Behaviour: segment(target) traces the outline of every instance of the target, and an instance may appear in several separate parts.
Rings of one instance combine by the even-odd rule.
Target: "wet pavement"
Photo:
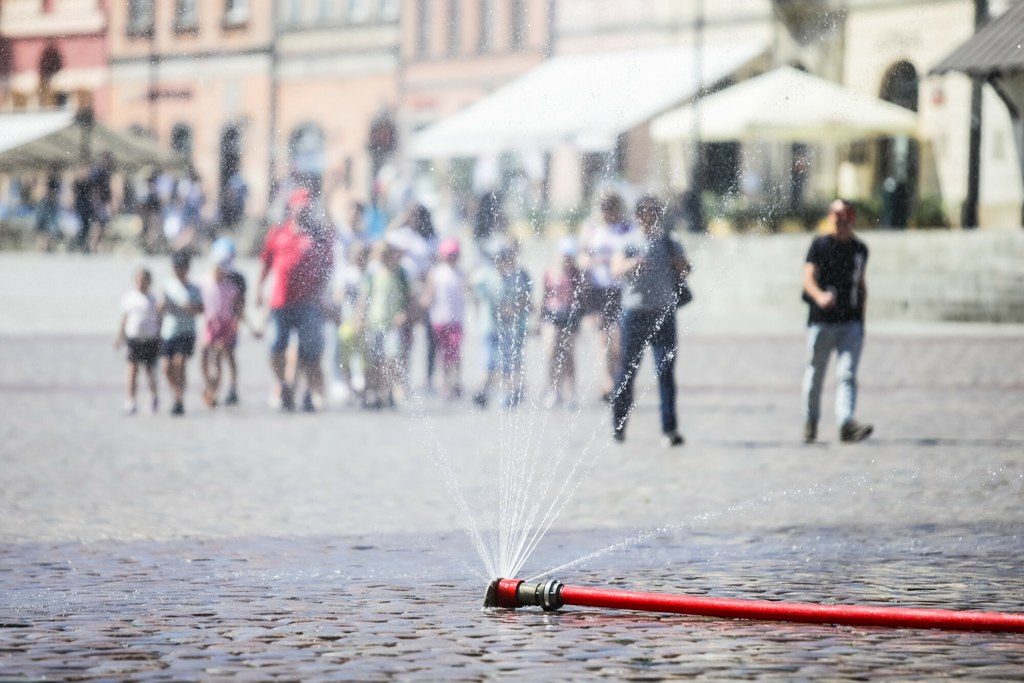
[[[95,318],[116,319],[109,309],[72,314],[63,331],[7,330],[0,338],[0,638],[0,680],[524,680],[576,679],[641,680],[1020,680],[1024,665],[1024,635],[779,624],[568,608],[556,613],[481,609],[487,574],[465,531],[465,509],[488,528],[500,453],[527,449],[563,459],[551,478],[586,472],[520,574],[523,578],[548,572],[565,583],[743,598],[1024,612],[1024,336],[1010,328],[961,327],[923,328],[886,322],[870,329],[862,363],[860,416],[876,424],[876,435],[860,446],[839,445],[831,421],[831,380],[826,389],[821,444],[801,445],[798,397],[804,344],[798,327],[759,337],[706,328],[689,334],[684,310],[678,371],[684,448],[665,450],[658,445],[656,398],[649,365],[641,369],[641,397],[624,445],[613,445],[594,377],[583,379],[586,399],[579,413],[541,409],[535,396],[515,414],[417,398],[397,411],[367,412],[337,405],[317,415],[279,415],[265,404],[270,386],[263,345],[245,337],[241,345],[243,404],[236,411],[206,411],[193,384],[186,417],[120,415],[122,362]],[[121,263],[89,266],[109,274],[113,309],[122,290]],[[41,268],[22,276],[38,292],[54,275]],[[66,301],[55,293],[38,295],[43,306]],[[530,368],[542,366],[540,349],[533,349]],[[585,339],[583,367],[595,349]],[[471,351],[466,374],[478,378]]]

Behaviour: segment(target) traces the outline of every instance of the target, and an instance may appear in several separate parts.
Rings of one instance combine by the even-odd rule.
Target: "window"
[[[416,55],[421,57],[427,55],[429,51],[430,23],[430,14],[429,12],[430,4],[429,0],[418,0],[417,4],[416,43]]]
[[[337,3],[333,0],[320,0],[319,5],[319,19],[322,21],[330,21],[336,18],[336,14],[335,7]]]
[[[151,33],[153,29],[154,17],[154,7],[153,0],[128,0],[128,9],[127,32],[130,36],[147,35]]]
[[[461,24],[461,17],[460,10],[461,0],[449,0],[448,7],[448,41],[447,46],[449,54],[456,54],[459,52],[461,40],[460,30]]]
[[[493,9],[491,0],[479,0],[479,21],[478,52],[483,53],[487,52],[491,49],[492,37],[491,33],[492,29]]]
[[[193,135],[191,127],[187,124],[178,123],[172,129],[170,139],[170,144],[171,150],[185,160],[191,162],[193,153]]]
[[[239,127],[233,124],[228,124],[222,131],[220,141],[218,207],[222,223],[229,225],[237,224],[244,216],[244,181],[240,176],[242,153],[242,136]]]
[[[381,21],[394,21],[398,19],[400,10],[400,0],[380,0],[379,15]]]
[[[198,0],[176,0],[175,5],[175,10],[174,29],[177,31],[185,31],[196,30],[198,27]]]
[[[524,0],[511,0],[510,5],[510,46],[513,51],[519,52],[523,51],[525,43],[526,21],[526,14]]]
[[[348,0],[347,19],[352,23],[364,23],[369,17],[369,0]]]
[[[321,187],[326,164],[325,157],[325,141],[321,129],[315,123],[306,123],[295,129],[291,135],[288,149],[291,174],[299,183],[313,192],[318,193]]]
[[[224,26],[236,26],[247,23],[249,16],[249,5],[248,0],[225,0]]]
[[[290,26],[298,26],[302,20],[302,0],[287,0],[289,1],[284,5],[285,9],[284,23]]]

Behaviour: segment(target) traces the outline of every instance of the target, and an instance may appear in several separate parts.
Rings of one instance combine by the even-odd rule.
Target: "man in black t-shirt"
[[[865,269],[868,257],[868,247],[853,234],[854,208],[847,200],[837,199],[830,206],[829,219],[832,228],[829,233],[814,240],[807,255],[803,275],[803,298],[809,305],[808,328],[808,362],[803,380],[804,440],[809,443],[816,440],[823,380],[833,349],[837,354],[837,371],[836,420],[840,427],[840,441],[849,443],[863,441],[874,431],[871,425],[859,423],[854,418],[857,394],[857,371],[864,338],[864,315],[866,294]]]

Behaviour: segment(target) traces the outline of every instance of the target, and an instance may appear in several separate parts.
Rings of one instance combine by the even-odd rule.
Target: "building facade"
[[[4,0],[0,5],[0,111],[30,111],[54,107],[93,107],[100,117],[106,116],[108,108],[109,73],[107,66],[107,27],[106,4],[105,0]]]
[[[727,4],[700,0],[221,0],[3,0],[0,4],[0,111],[92,106],[100,120],[116,129],[142,131],[186,159],[201,177],[208,198],[219,197],[230,178],[239,176],[249,185],[249,215],[262,215],[275,184],[296,177],[323,191],[337,217],[352,199],[369,200],[381,186],[374,179],[414,175],[402,151],[411,134],[468,106],[556,56],[658,47],[753,43],[765,45],[759,71],[786,63],[917,112],[919,136],[833,145],[722,143],[707,147],[713,173],[706,181],[717,192],[748,192],[769,170],[783,193],[821,201],[836,192],[879,204],[900,194],[942,209],[955,225],[966,195],[971,83],[964,75],[928,76],[928,69],[974,32],[975,0],[739,0]],[[529,159],[440,159],[418,165],[432,172],[433,183],[412,190],[428,197],[446,185],[470,195],[488,183],[526,180],[537,190],[565,205],[585,201],[594,175],[611,171],[642,187],[678,192],[693,180],[686,145],[657,146],[640,126],[624,133],[612,153],[561,148]],[[981,226],[1017,225],[1023,191],[1006,107],[986,85],[983,100],[979,210]],[[996,17],[1016,0],[988,0],[990,14]],[[890,206],[887,218],[914,224]]]
[[[322,193],[332,215],[342,220],[351,201],[369,201],[373,192],[373,179],[379,168],[393,159],[399,142],[397,134],[398,96],[398,43],[402,8],[398,0],[370,0],[342,2],[305,2],[301,0],[278,1],[275,67],[277,122],[274,151],[279,176],[286,175]]]
[[[109,3],[109,49],[112,87],[108,122],[112,127],[145,133],[183,158],[198,173],[207,196],[222,201],[231,178],[242,178],[249,187],[249,213],[265,207],[269,191],[271,86],[271,73],[274,30],[270,0],[230,0],[226,2],[200,2],[196,0],[132,0]]]
[[[966,194],[968,135],[970,116],[970,81],[962,76],[928,77],[928,69],[974,32],[975,0],[742,0],[732,3],[712,3],[705,0],[644,0],[616,3],[599,0],[558,0],[546,4],[547,40],[542,56],[602,52],[664,46],[699,46],[760,40],[766,50],[760,71],[788,63],[869,96],[886,100],[918,113],[919,133],[915,138],[895,137],[846,144],[718,143],[703,148],[705,180],[718,194],[751,194],[742,201],[795,205],[805,200],[819,204],[837,193],[860,199],[884,224],[911,225],[947,220],[956,226]],[[409,61],[403,99],[412,130],[443,115],[448,106],[473,102],[482,74],[496,73],[485,55],[460,52],[457,60],[444,58],[445,26],[451,25],[443,3],[406,2],[409,20],[403,23],[403,56]],[[642,126],[624,133],[612,157],[554,149],[552,192],[562,202],[585,201],[594,169],[615,173],[642,187],[681,190],[692,182],[693,161],[684,150],[653,146]],[[1013,151],[1012,131],[1005,108],[988,86],[984,93],[981,159],[980,221],[982,226],[1015,226],[1024,189]],[[496,21],[515,3],[469,3],[472,7],[489,5]],[[1004,11],[1014,0],[987,2],[993,17]],[[425,22],[413,20],[417,11],[435,12]]]

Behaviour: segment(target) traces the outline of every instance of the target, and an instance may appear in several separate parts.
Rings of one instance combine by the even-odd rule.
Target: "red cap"
[[[289,210],[301,209],[309,203],[310,195],[309,191],[306,188],[300,187],[293,190],[288,201],[287,206]]]

